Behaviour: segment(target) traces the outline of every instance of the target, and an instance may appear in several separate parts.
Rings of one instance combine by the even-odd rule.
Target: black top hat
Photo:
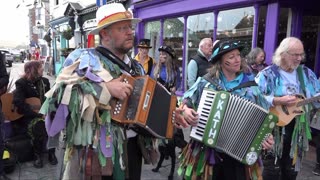
[[[220,41],[216,43],[213,48],[212,54],[210,58],[211,62],[214,64],[225,54],[235,49],[238,49],[240,51],[245,47],[241,46],[240,46],[238,42],[234,41]]]
[[[160,46],[158,50],[159,51],[163,51],[168,53],[172,58],[176,58],[176,55],[174,50],[169,46]]]
[[[150,46],[150,39],[141,39],[137,47],[140,48],[152,48],[152,46]]]

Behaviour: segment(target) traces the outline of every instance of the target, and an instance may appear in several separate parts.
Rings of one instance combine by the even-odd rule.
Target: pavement
[[[44,167],[40,169],[33,168],[33,161],[17,164],[15,170],[10,174],[6,175],[13,180],[57,180],[57,166],[53,166],[48,163],[47,158],[47,154],[44,154]],[[315,148],[312,146],[310,146],[310,149],[302,163],[302,168],[298,175],[297,180],[320,180],[320,176],[315,176],[312,172],[316,162]],[[141,180],[164,180],[168,179],[169,174],[171,166],[171,159],[163,161],[162,168],[156,173],[150,170],[156,167],[153,165],[143,165],[142,170],[142,175]],[[14,64],[11,70],[11,74],[13,79],[21,75],[21,67],[23,67],[23,64]],[[177,162],[174,177],[175,180],[180,180],[183,178],[177,175],[178,163],[178,159]],[[43,75],[49,79],[51,86],[54,84],[55,77],[53,76]],[[184,129],[184,134],[187,141],[189,138],[187,135],[189,134],[188,130]],[[180,151],[177,147],[176,151],[177,153]],[[59,149],[57,149],[56,153],[59,154]],[[61,161],[61,159],[58,160]]]

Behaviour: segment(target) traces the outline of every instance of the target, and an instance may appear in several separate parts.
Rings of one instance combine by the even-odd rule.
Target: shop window
[[[319,73],[319,71],[316,67],[317,58],[319,55],[317,56],[317,54],[319,47],[317,47],[317,41],[320,30],[319,28],[320,22],[320,16],[303,16],[302,25],[301,36],[301,40],[303,43],[306,56],[305,61],[303,61],[304,64],[311,69],[312,69],[316,72]],[[316,75],[319,76],[319,74]]]
[[[149,51],[149,55],[155,59],[157,61],[159,58],[159,54],[158,49],[160,46],[160,28],[161,26],[160,21],[153,21],[145,24],[145,28],[144,33],[145,31],[144,38],[150,39],[150,44],[152,47]]]
[[[289,29],[290,28],[288,32],[288,23],[292,24],[289,21],[289,13],[291,17],[291,10],[288,8],[280,8],[279,27],[278,25],[278,36],[277,43],[276,45],[278,46],[282,40],[288,36],[290,36],[290,31],[291,29],[289,25]]]
[[[164,25],[163,32],[164,30],[163,40],[163,44],[169,46],[170,46],[175,50],[176,56],[176,60],[175,62],[178,67],[179,67],[180,71],[180,75],[182,78],[182,69],[183,49],[183,43],[184,23],[184,19],[183,17],[179,17],[177,18],[167,19],[164,21]],[[176,90],[180,91],[182,90],[182,86]]]
[[[260,6],[259,13],[259,18],[258,22],[259,20],[257,35],[257,47],[263,48],[264,46],[264,41],[266,25],[266,16],[267,8],[266,6],[262,6],[261,8]]]
[[[251,48],[252,40],[253,29],[254,15],[254,8],[252,7],[245,7],[247,8],[242,8],[230,10],[223,11],[219,12],[218,16],[217,35],[217,39],[220,40],[238,40],[241,45],[245,47],[243,51],[241,52],[243,57],[250,52]]]
[[[214,19],[214,14],[212,13],[204,13],[206,14],[201,14],[197,15],[189,16],[187,22],[187,31],[188,35],[187,38],[187,42],[186,53],[187,51],[186,58],[187,62],[188,62],[190,58],[194,56],[197,52],[201,39],[206,38],[211,38],[213,37]]]

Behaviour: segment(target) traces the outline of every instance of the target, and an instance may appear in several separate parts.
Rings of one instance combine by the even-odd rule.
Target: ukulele
[[[310,103],[314,102],[320,99],[320,95],[315,97],[309,98],[306,99],[303,95],[297,94],[298,95],[294,95],[299,99],[297,99],[295,104],[290,106],[282,105],[278,105],[270,108],[270,112],[273,113],[278,116],[279,121],[278,121],[277,125],[280,126],[284,126],[290,123],[292,119],[294,119],[295,116],[300,115],[304,113],[303,106]]]
[[[12,102],[13,100],[13,94],[11,93],[6,93],[1,96],[2,107],[2,111],[5,117],[5,120],[14,121],[24,116],[23,114],[19,114],[17,111],[17,109]],[[41,107],[41,103],[40,99],[35,97],[31,97],[26,99],[25,102],[30,105],[31,109],[35,112],[38,113]]]

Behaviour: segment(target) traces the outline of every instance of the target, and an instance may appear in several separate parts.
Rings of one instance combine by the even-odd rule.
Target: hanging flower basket
[[[66,40],[70,40],[74,35],[74,33],[72,29],[70,28],[67,29],[61,32],[62,35]]]

